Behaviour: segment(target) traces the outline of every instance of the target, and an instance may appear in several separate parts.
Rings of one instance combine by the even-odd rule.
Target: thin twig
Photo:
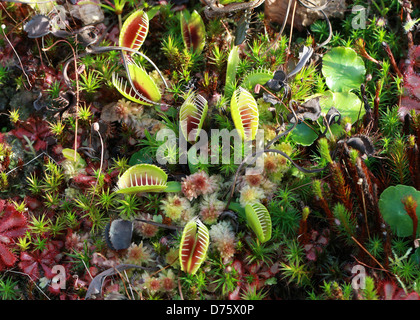
[[[279,40],[283,32],[287,22],[291,5],[292,1],[293,0],[288,0],[288,4],[285,17],[283,21],[283,23],[279,32],[277,36],[264,53],[259,56],[265,56],[271,49]]]
[[[7,27],[3,24],[2,23],[1,28],[3,33],[6,40],[14,52],[18,60],[21,67],[22,71],[26,78],[30,87],[32,87],[32,85],[28,76],[24,69],[24,67],[20,58],[18,54],[10,41],[7,36],[4,30]],[[24,82],[23,82],[25,89],[29,90],[26,86]]]
[[[175,260],[166,266],[158,270],[149,276],[151,276],[151,277],[156,275],[157,274],[170,267],[179,260],[179,258],[178,256]]]
[[[362,265],[371,269],[382,271],[389,273],[391,273],[391,272],[385,269],[377,268],[367,265],[367,264],[360,261],[354,256],[352,254],[352,256],[356,261],[358,264]]]
[[[124,270],[124,274],[126,277],[127,281],[129,285],[130,290],[132,297],[133,300],[135,300],[133,289],[127,274],[126,271],[127,270]]]
[[[294,24],[295,14],[296,10],[297,2],[298,1],[294,0],[294,6],[292,16],[291,26],[289,38],[288,51],[289,54],[290,52],[291,43],[292,37]]]
[[[354,236],[351,236],[352,240],[364,251],[379,265],[382,269],[386,271],[386,270],[380,262],[366,249],[356,240]]]
[[[4,4],[0,2],[0,4],[2,7],[4,11],[8,15],[11,20],[13,20],[14,23],[17,24],[17,21],[14,19],[3,5]]]
[[[178,275],[178,288],[180,296],[180,299],[183,300],[184,300],[183,293],[182,294],[182,289],[180,279],[180,272]]]
[[[76,163],[77,155],[77,139],[78,127],[79,107],[80,100],[79,97],[79,93],[80,89],[79,86],[79,82],[77,66],[77,59],[78,55],[76,53],[74,49],[68,41],[64,39],[60,39],[47,48],[43,48],[44,52],[49,50],[57,44],[61,42],[67,43],[70,47],[72,51],[73,55],[75,72],[76,88],[76,108],[75,127],[75,131],[74,152],[74,160]]]
[[[114,266],[114,269],[118,275],[119,275],[121,279],[126,293],[129,299],[131,300],[131,298],[128,292],[125,282],[124,278],[120,272],[121,271],[117,270]],[[125,270],[124,271],[125,273]]]
[[[31,163],[40,157],[40,156],[45,155],[47,156],[57,164],[57,162],[50,156],[44,152],[43,152],[37,156],[26,163],[20,166],[16,167],[12,169],[6,173],[6,176],[10,174],[10,173],[27,165]]]
[[[22,272],[11,270],[6,270],[5,273],[10,272],[14,273],[28,276],[31,281],[42,294],[49,300],[51,300],[46,294],[36,283],[29,274]]]

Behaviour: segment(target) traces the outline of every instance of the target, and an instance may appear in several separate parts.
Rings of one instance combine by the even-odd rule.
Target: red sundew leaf
[[[15,228],[14,229],[3,232],[5,233],[0,234],[0,238],[2,236],[11,238],[15,238],[20,237],[24,235],[27,229],[27,227],[25,226],[21,227]]]
[[[19,122],[16,129],[10,131],[11,134],[15,136],[21,140],[26,142],[23,136],[26,136],[30,140],[34,142],[33,146],[36,151],[47,148],[47,144],[44,139],[52,135],[51,131],[45,121],[31,117],[27,121],[23,122]]]
[[[93,177],[95,176],[90,176],[83,174],[79,174],[73,178],[74,183],[75,183],[80,186],[86,187],[90,187],[96,183],[97,178]]]
[[[241,284],[238,284],[234,290],[230,294],[229,292],[228,299],[231,300],[239,300],[241,299],[240,295],[240,291],[242,286]]]
[[[139,10],[130,15],[126,20],[123,25],[122,29],[120,33],[119,42],[119,46],[123,47],[127,47],[135,50],[139,50],[145,39],[147,35],[149,27],[149,21],[148,16],[143,10]]]
[[[26,204],[26,205],[30,211],[34,211],[38,209],[43,207],[43,203],[37,199],[33,197],[31,197],[27,195],[24,200]]]
[[[17,260],[17,259],[15,255],[9,251],[8,247],[4,245],[4,244],[0,242],[0,258],[1,260],[0,265],[3,264],[7,267],[12,267]],[[1,271],[1,267],[0,269]]]
[[[206,32],[204,23],[201,17],[195,9],[190,16],[189,11],[182,12],[180,13],[181,30],[184,44],[188,49],[192,49],[199,54],[203,50],[205,43],[205,38]]]
[[[20,257],[19,267],[23,270],[22,271],[29,275],[33,280],[39,278],[38,264],[36,260],[30,255],[26,252],[21,252]]]
[[[49,279],[53,278],[55,274],[53,274],[51,269],[57,262],[57,257],[59,253],[59,249],[63,244],[59,241],[50,241],[42,252],[36,251],[30,254],[26,252],[21,252],[20,257],[20,261],[18,266],[33,279],[38,279],[40,276],[40,269],[42,269],[45,277]]]
[[[5,214],[0,221],[0,235],[4,235],[11,232],[12,231],[18,231],[16,236],[20,236],[24,234],[26,227],[25,229],[26,223],[26,218],[20,213],[16,211],[13,212]]]
[[[35,144],[33,146],[36,151],[42,150],[46,149],[47,145],[48,144],[44,141],[40,140],[36,140]]]
[[[6,204],[2,203],[2,208],[6,210],[0,220],[0,271],[5,267],[9,267],[13,266],[17,259],[15,255],[10,251],[10,248],[14,243],[13,239],[24,235],[26,231],[27,227],[26,223],[26,219],[21,213],[17,212],[11,204]]]
[[[56,274],[55,275],[52,271],[52,267],[50,267],[47,265],[43,263],[40,263],[40,265],[42,268],[44,272],[45,277],[49,279],[52,279]]]
[[[179,255],[181,267],[181,270],[190,274],[195,274],[205,259],[206,257],[207,251],[209,244],[209,232],[206,226],[198,219],[193,219],[185,225],[181,241]]]
[[[242,276],[244,272],[244,268],[242,262],[240,260],[236,260],[232,263],[232,267],[238,272],[239,276]]]
[[[420,300],[420,297],[418,293],[416,292],[411,292],[411,293],[404,297],[403,299],[406,300]]]
[[[409,49],[408,56],[406,60],[405,65],[403,65],[403,83],[404,91],[399,109],[399,113],[401,120],[414,109],[416,113],[420,113],[420,75],[416,72],[415,68],[420,58],[420,46],[416,45]]]
[[[401,100],[401,104],[398,111],[400,116],[402,119],[413,110],[417,111],[416,112],[416,113],[420,113],[420,102],[413,98],[407,96],[403,96]]]
[[[0,199],[0,212],[1,212],[5,209],[6,205],[6,200],[2,199]]]
[[[394,282],[386,281],[381,285],[380,291],[381,295],[384,300],[420,300],[420,297],[418,293],[414,291],[410,293],[406,293],[403,289],[397,286]]]

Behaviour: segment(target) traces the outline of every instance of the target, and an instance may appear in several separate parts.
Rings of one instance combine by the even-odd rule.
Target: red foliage
[[[384,300],[420,300],[420,297],[418,293],[414,291],[410,293],[406,294],[404,290],[396,285],[394,282],[387,281],[382,283],[380,290],[381,295]]]
[[[28,209],[32,212],[36,211],[38,209],[43,209],[43,205],[42,202],[35,198],[27,195],[28,196],[25,196],[24,200]]]
[[[96,184],[97,180],[95,176],[95,171],[99,170],[100,163],[94,163],[87,159],[87,166],[85,169],[86,174],[81,173],[73,178],[73,183],[77,185],[79,188],[83,189],[88,188]],[[105,186],[109,186],[112,182],[112,178],[113,178],[119,174],[119,170],[114,170],[111,174],[104,172],[104,181]],[[104,160],[103,165],[104,169],[108,166],[108,162]]]
[[[228,299],[231,300],[241,300],[241,293],[245,292],[251,288],[255,287],[259,291],[264,285],[266,280],[276,275],[279,271],[279,263],[277,262],[270,266],[260,263],[248,264],[244,265],[243,261],[237,260],[232,262],[232,267],[238,272],[239,278],[238,284],[234,291],[229,294]]]
[[[304,244],[304,249],[306,252],[306,258],[311,261],[316,261],[318,256],[323,250],[324,247],[328,244],[329,240],[329,229],[324,229],[321,235],[315,230],[311,231],[309,243],[308,242],[305,246]]]
[[[44,274],[48,279],[52,279],[55,275],[51,269],[60,259],[59,253],[60,253],[59,249],[64,245],[61,241],[50,241],[46,246],[44,250],[40,251],[35,251],[30,254],[27,252],[21,252],[20,257],[20,263],[18,264],[22,271],[28,274],[34,280],[40,278],[40,270],[43,270]]]
[[[413,46],[409,51],[407,60],[404,61],[403,70],[404,87],[404,91],[400,106],[399,111],[401,119],[413,109],[418,113],[420,112],[420,64],[420,46]]]
[[[89,176],[81,173],[82,174],[79,174],[73,178],[73,181],[78,187],[83,188],[88,188],[94,185],[95,185],[97,178],[93,176]]]
[[[4,213],[0,220],[0,271],[4,270],[6,267],[10,267],[14,265],[17,260],[17,258],[14,253],[11,252],[10,249],[14,244],[14,239],[15,239],[24,235],[26,231],[27,227],[27,223],[26,219],[23,214],[17,212],[12,204],[8,203],[4,200],[0,200],[0,212],[4,210]]]
[[[47,123],[43,120],[31,117],[24,122],[21,121],[16,124],[16,129],[10,131],[10,133],[20,139],[24,144],[25,142],[24,135],[30,140],[34,142],[33,146],[36,151],[38,151],[42,149],[46,149],[47,145],[46,138],[52,135]]]

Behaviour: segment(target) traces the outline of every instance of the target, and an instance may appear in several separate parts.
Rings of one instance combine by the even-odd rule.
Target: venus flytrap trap
[[[187,98],[182,105],[180,109],[179,116],[179,122],[181,127],[181,131],[185,139],[190,142],[196,142],[200,134],[200,131],[206,118],[208,109],[208,103],[205,98],[198,94],[190,94]]]
[[[187,11],[180,12],[180,19],[181,31],[184,44],[187,49],[199,54],[203,49],[205,45],[205,38],[206,32],[204,23],[201,17],[198,12],[194,10],[191,14]]]
[[[112,78],[112,82],[119,92],[125,97],[130,100],[140,104],[148,105],[152,105],[159,102],[161,98],[161,92],[152,79],[142,67],[133,62],[128,62],[127,66],[130,79],[134,86],[129,86],[129,83],[127,81],[115,74],[113,74]]]
[[[179,258],[182,272],[183,271],[190,274],[195,274],[203,262],[205,260],[209,244],[209,238],[210,240],[209,232],[207,228],[199,219],[194,219],[196,220],[192,220],[185,225],[182,235],[179,252]]]
[[[240,86],[247,90],[251,92],[253,91],[256,85],[263,85],[273,78],[273,73],[269,70],[263,68],[259,68],[247,73],[243,78],[241,83]]]
[[[262,243],[269,241],[271,237],[272,228],[272,224],[270,215],[266,207],[258,202],[254,202],[256,203],[249,204],[245,206],[245,211],[248,225],[249,225],[256,235],[259,241]]]
[[[126,47],[138,51],[144,42],[149,30],[149,19],[147,14],[142,10],[138,10],[129,16],[125,21],[120,32],[119,43],[119,47]],[[127,55],[132,56],[128,52]]]
[[[160,192],[164,191],[167,187],[167,174],[160,168],[154,165],[144,164],[140,164],[131,167],[124,172],[118,179],[116,193],[129,194],[147,192]]]
[[[231,115],[238,133],[242,140],[254,140],[257,133],[259,118],[258,108],[255,100],[251,93],[241,87],[239,87],[232,95],[230,107],[231,111]]]

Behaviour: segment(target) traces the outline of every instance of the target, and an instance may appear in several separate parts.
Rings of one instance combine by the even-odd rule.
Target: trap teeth
[[[197,139],[204,122],[207,114],[208,108],[207,100],[199,94],[192,94],[187,98],[183,104],[180,109],[180,121],[181,129],[182,133],[187,141],[191,142],[195,142]]]
[[[119,179],[117,183],[117,188],[116,192],[124,194],[132,194],[146,192],[161,192],[167,188],[167,174],[160,168],[154,165],[148,164],[138,164],[126,170],[122,176]]]
[[[257,103],[251,93],[241,87],[238,88],[232,96],[231,101],[231,114],[236,128],[241,138],[246,141],[254,140],[257,132],[259,120],[259,115]]]
[[[198,219],[193,219],[188,222],[185,226],[183,230],[180,246],[179,253],[179,259],[182,271],[191,274],[195,274],[201,265],[204,261],[207,255],[207,249],[208,251],[210,237],[209,236],[209,232],[206,226]]]
[[[134,102],[145,105],[152,105],[157,103],[161,98],[161,93],[159,89],[154,81],[142,67],[134,63],[129,62],[127,65],[128,72],[132,82],[135,90],[131,86],[128,80],[118,76],[115,72],[112,75],[112,82],[116,89],[126,98]]]
[[[272,228],[272,224],[270,215],[266,207],[262,203],[256,202],[251,204],[247,204],[245,207],[246,218],[249,225],[254,232],[261,243],[267,242],[271,238]]]
[[[138,10],[129,16],[124,23],[122,29],[120,33],[119,42],[120,47],[127,47],[135,50],[139,50],[143,43],[148,33],[149,28],[149,24],[148,15],[142,10]]]

